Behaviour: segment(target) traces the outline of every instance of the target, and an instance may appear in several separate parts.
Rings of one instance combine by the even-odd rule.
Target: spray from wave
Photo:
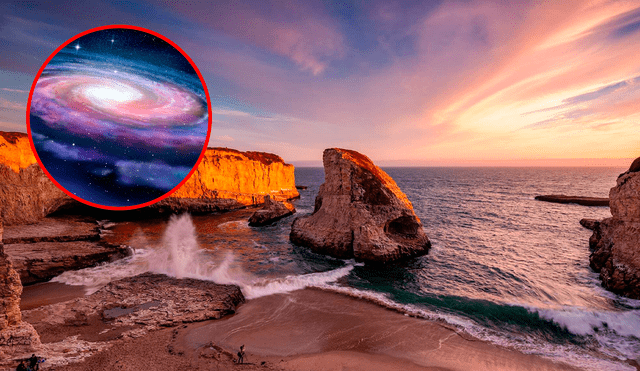
[[[244,271],[240,265],[236,264],[233,252],[229,251],[224,254],[221,260],[216,261],[220,254],[210,250],[203,249],[199,246],[195,227],[189,213],[178,216],[171,216],[160,242],[157,246],[151,246],[142,230],[137,230],[129,242],[134,254],[125,259],[91,268],[65,272],[51,281],[69,284],[86,286],[88,295],[112,281],[146,272],[158,273],[177,278],[192,278],[211,281],[221,284],[234,284],[239,286],[247,299],[251,299],[272,294],[289,292],[312,286],[318,286],[333,282],[349,274],[353,268],[353,264],[329,271],[282,277],[268,278],[256,277]]]

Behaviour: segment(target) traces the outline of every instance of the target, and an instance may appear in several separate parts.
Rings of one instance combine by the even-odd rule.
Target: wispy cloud
[[[3,98],[0,98],[0,109],[5,110],[21,111],[25,111],[26,107],[25,105],[17,103],[17,102],[10,101]]]
[[[235,139],[228,135],[218,135],[220,136],[215,136],[215,138],[213,138],[217,141],[224,142],[233,142],[234,140]]]
[[[0,89],[0,90],[9,92],[22,93],[29,93],[29,91],[17,89],[3,88]]]

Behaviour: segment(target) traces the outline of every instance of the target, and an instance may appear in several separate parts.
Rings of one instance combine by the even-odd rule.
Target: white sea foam
[[[529,334],[523,333],[506,336],[504,332],[499,332],[483,326],[470,319],[453,314],[429,310],[412,304],[402,304],[394,301],[386,294],[330,284],[321,284],[310,286],[368,301],[403,314],[409,316],[438,322],[459,333],[465,333],[473,337],[498,345],[518,350],[524,353],[540,355],[558,362],[567,362],[586,370],[598,371],[602,370],[623,371],[631,371],[635,369],[624,363],[616,361],[637,357],[639,349],[627,342],[611,339],[611,345],[617,345],[621,353],[613,354],[604,353],[610,356],[610,360],[599,358],[579,347],[570,345],[560,345],[549,343]],[[600,343],[607,342],[607,339],[597,339]]]
[[[112,281],[150,271],[178,278],[193,278],[211,281],[221,284],[235,284],[239,286],[246,298],[250,299],[273,294],[289,292],[311,286],[326,284],[348,275],[355,265],[350,264],[334,270],[275,278],[257,278],[246,272],[236,263],[233,253],[228,251],[218,263],[214,263],[215,258],[210,251],[201,249],[197,241],[195,226],[187,213],[180,216],[172,216],[169,222],[159,245],[154,247],[150,245],[142,230],[137,230],[129,242],[134,255],[118,261],[76,271],[67,271],[53,279],[54,282],[86,286],[89,294],[97,290]],[[239,222],[228,222],[227,226],[237,226]]]
[[[640,310],[631,310],[622,312],[606,311],[595,311],[582,308],[569,307],[558,310],[548,309],[529,309],[536,312],[543,318],[552,321],[571,332],[578,335],[591,335],[603,330],[610,330],[622,336],[632,336],[640,339]]]
[[[557,324],[571,333],[583,336],[591,336],[597,339],[602,346],[598,350],[612,357],[620,359],[632,359],[640,357],[640,310],[616,311],[596,311],[583,308],[567,307],[560,309],[528,309],[533,312],[537,312],[541,317]]]

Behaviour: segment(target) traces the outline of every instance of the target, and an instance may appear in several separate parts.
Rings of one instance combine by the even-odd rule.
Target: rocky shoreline
[[[609,194],[610,206],[612,217],[596,222],[589,223],[593,228],[593,233],[589,240],[589,245],[592,252],[590,259],[590,265],[594,271],[599,272],[603,286],[615,293],[640,300],[640,246],[640,157],[633,162],[628,171],[620,175],[617,179],[616,186],[611,189]]]
[[[68,301],[44,306],[22,312],[22,324],[32,324],[39,335],[38,341],[23,349],[12,348],[13,352],[0,361],[0,367],[15,367],[20,359],[26,358],[33,352],[47,359],[47,366],[60,367],[64,368],[71,363],[78,362],[119,343],[146,336],[150,333],[166,328],[176,327],[184,324],[215,319],[235,313],[237,307],[245,300],[239,288],[233,285],[219,285],[212,282],[189,279],[178,279],[157,274],[146,273],[112,282],[93,294]]]
[[[56,187],[36,163],[27,134],[0,132],[0,219],[0,355],[0,368],[19,358],[36,351],[63,364],[74,361],[109,346],[96,338],[135,337],[157,328],[217,318],[235,311],[235,307],[245,300],[237,286],[225,286],[201,281],[172,279],[165,276],[143,275],[111,284],[91,296],[46,306],[51,313],[43,314],[44,308],[25,311],[26,322],[22,320],[19,304],[22,286],[47,281],[65,271],[91,267],[99,263],[123,258],[131,252],[127,246],[110,244],[101,239],[108,225],[97,220],[113,217],[117,220],[136,220],[171,213],[189,212],[196,214],[231,210],[264,204],[266,198],[281,201],[300,197],[295,185],[294,168],[276,155],[258,152],[243,152],[225,148],[207,148],[203,160],[190,179],[171,196],[151,206],[120,213],[92,208],[73,199]],[[85,339],[73,330],[105,322],[119,325],[120,331],[103,330],[105,335],[84,331],[85,335],[96,339]],[[39,335],[28,322],[35,324],[46,344],[41,344]]]
[[[75,270],[94,266],[102,262],[120,259],[129,255],[130,251],[126,246],[112,245],[100,240],[103,229],[95,222],[82,221],[71,218],[46,218],[37,223],[28,225],[14,225],[5,227],[3,240],[5,252],[13,263],[14,269],[19,273],[22,284],[27,285],[47,281],[67,270]]]

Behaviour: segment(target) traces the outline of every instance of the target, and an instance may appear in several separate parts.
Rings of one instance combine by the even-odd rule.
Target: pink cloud
[[[197,7],[188,7],[172,2],[166,2],[167,6],[216,30],[221,31],[239,40],[288,58],[298,65],[300,69],[318,75],[324,71],[332,60],[343,58],[346,50],[344,39],[335,22],[327,16],[322,8],[293,1],[276,1],[259,6],[255,3],[241,2],[216,3],[215,5],[204,3],[201,9]]]

